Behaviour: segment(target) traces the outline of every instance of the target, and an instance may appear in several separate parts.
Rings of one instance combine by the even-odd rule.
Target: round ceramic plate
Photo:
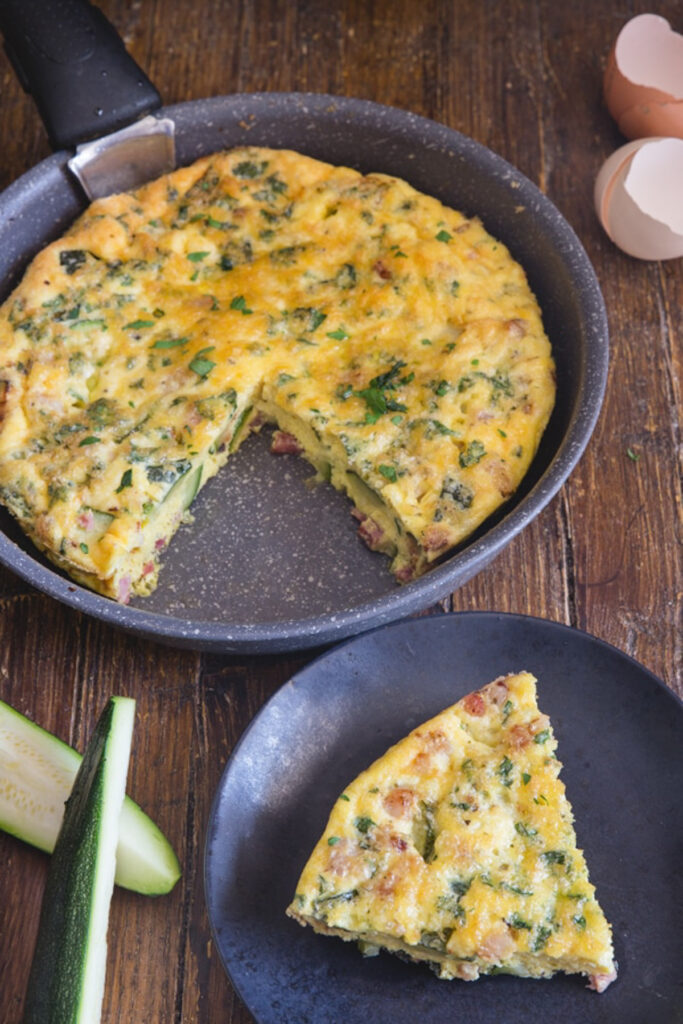
[[[683,995],[680,947],[683,894],[680,842],[683,811],[683,703],[654,676],[616,649],[579,631],[538,619],[493,613],[469,613],[418,619],[389,626],[350,641],[319,658],[279,690],[254,719],[230,759],[213,804],[206,847],[206,894],[215,941],[231,981],[259,1024],[442,1024],[446,1021],[509,1024],[550,1021],[554,1024],[672,1024],[683,1019]],[[439,981],[426,967],[405,963],[387,954],[364,960],[353,945],[305,930],[284,915],[304,864],[324,828],[331,805],[350,780],[412,728],[500,674],[526,669],[538,677],[539,705],[553,720],[568,796],[574,808],[577,834],[602,906],[613,927],[620,978],[601,996],[588,990],[582,977],[561,975],[545,982],[496,975],[472,983]]]

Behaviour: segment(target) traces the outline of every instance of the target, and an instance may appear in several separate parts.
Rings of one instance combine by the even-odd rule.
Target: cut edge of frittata
[[[610,927],[596,899],[582,851],[578,850],[572,811],[559,775],[556,744],[549,718],[537,709],[535,677],[524,672],[496,679],[411,732],[352,782],[336,801],[325,830],[303,870],[287,915],[318,932],[357,942],[365,956],[388,950],[410,960],[427,962],[440,978],[474,980],[483,974],[506,974],[545,979],[558,972],[587,975],[590,987],[601,993],[617,976]]]

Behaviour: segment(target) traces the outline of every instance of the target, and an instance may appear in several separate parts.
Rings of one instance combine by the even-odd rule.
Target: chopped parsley
[[[367,834],[370,828],[376,827],[376,823],[369,817],[363,816],[356,817],[354,823],[357,830],[363,834]]]
[[[510,787],[512,784],[511,774],[514,767],[514,763],[506,754],[496,770],[497,773],[504,787]]]
[[[116,493],[119,493],[128,487],[132,486],[132,480],[133,472],[131,468],[125,470],[122,475],[120,483],[117,489],[116,488]]]
[[[514,827],[517,833],[522,836],[528,838],[533,838],[538,834],[538,830],[522,822],[516,822]]]
[[[230,303],[230,307],[231,309],[240,311],[243,315],[251,315],[254,311],[248,308],[244,296],[240,295],[233,298]]]
[[[96,436],[89,436],[82,439],[79,443],[79,447],[92,445],[100,442],[100,438]]]
[[[187,258],[193,262],[199,262],[203,260],[210,254],[209,251],[196,251],[187,254]]]
[[[214,350],[215,346],[208,346],[198,352],[189,365],[189,369],[198,375],[202,379],[207,377],[216,364],[215,362],[209,359],[205,358],[206,354]]]
[[[267,167],[267,162],[258,163],[246,160],[239,163],[232,168],[233,174],[238,177],[253,179],[261,176]]]
[[[328,337],[334,340],[344,340],[349,338],[348,334],[343,326],[341,326],[335,330],[331,332],[327,332],[327,337]]]
[[[392,466],[380,464],[378,468],[379,472],[384,478],[393,483],[397,482],[397,473],[396,469]]]
[[[73,275],[86,261],[86,253],[82,250],[64,250],[60,252],[59,260],[60,264],[64,269],[67,275]]]
[[[340,837],[336,836],[330,836],[327,841],[330,846],[336,845],[340,840]]]
[[[506,923],[512,928],[516,930],[520,930],[524,929],[529,931],[533,930],[532,925],[521,917],[518,913],[514,913],[510,918],[506,919]]]
[[[438,232],[435,239],[441,242],[447,243],[451,240],[452,236],[449,232],[443,229]]]
[[[462,468],[466,468],[477,464],[486,453],[485,448],[482,442],[475,439],[468,444],[466,450],[460,453],[459,458],[459,463]]]

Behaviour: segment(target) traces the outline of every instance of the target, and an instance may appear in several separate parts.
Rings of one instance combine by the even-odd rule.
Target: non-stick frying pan
[[[176,123],[177,164],[185,164],[208,152],[245,144],[290,148],[327,161],[401,176],[422,191],[483,220],[489,231],[504,241],[524,267],[540,303],[557,364],[558,394],[556,407],[531,470],[518,493],[447,560],[420,579],[400,588],[390,576],[385,559],[368,551],[357,538],[346,498],[324,486],[311,491],[303,485],[311,470],[297,457],[270,457],[265,438],[252,437],[197,497],[194,524],[180,528],[167,554],[156,592],[125,607],[79,587],[54,569],[36,552],[7,513],[0,510],[0,561],[33,585],[64,603],[124,629],[179,646],[226,652],[259,653],[315,647],[417,612],[447,595],[483,568],[554,496],[584,451],[600,409],[607,373],[608,339],[604,305],[595,275],[579,240],[555,207],[518,171],[489,150],[449,128],[406,112],[369,102],[323,95],[267,93],[225,96],[179,104],[158,112]],[[59,151],[28,172],[0,196],[0,279],[4,298],[36,251],[62,231],[83,209],[87,201],[66,165],[71,152]]]

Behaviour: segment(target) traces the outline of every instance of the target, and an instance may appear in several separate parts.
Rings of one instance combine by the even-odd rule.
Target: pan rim
[[[320,93],[251,92],[187,101],[162,108],[157,115],[173,118],[179,128],[196,120],[200,110],[225,114],[226,104],[237,113],[253,105],[310,111],[312,116],[332,110],[353,120],[391,116],[416,135],[427,133],[434,143],[500,179],[514,181],[519,200],[528,202],[572,277],[583,280],[578,301],[587,336],[578,393],[563,437],[542,475],[517,504],[479,538],[416,581],[348,610],[268,623],[224,622],[193,620],[116,603],[69,580],[22,549],[0,529],[0,562],[26,582],[71,608],[129,632],[176,646],[226,653],[270,653],[318,647],[424,610],[466,582],[492,560],[555,496],[582,456],[599,416],[607,380],[608,356],[608,329],[605,305],[594,270],[579,238],[554,204],[518,169],[484,145],[443,124],[402,109],[352,97]],[[48,171],[65,169],[69,154],[63,151],[47,157],[6,189],[2,199],[13,201],[31,181],[42,179]]]

